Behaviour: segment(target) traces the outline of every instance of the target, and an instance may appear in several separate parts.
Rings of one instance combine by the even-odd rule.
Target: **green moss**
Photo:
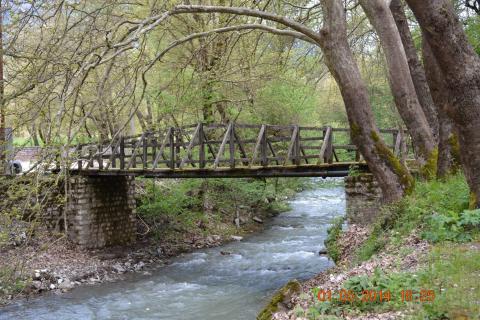
[[[458,140],[458,138],[456,134],[451,134],[448,140],[448,141],[450,145],[450,153],[453,161],[452,162],[452,173],[456,172],[461,162],[460,159],[460,146]]]
[[[428,180],[433,179],[435,178],[437,173],[438,153],[438,148],[436,147],[430,154],[426,162],[420,169],[420,173],[422,177]]]
[[[469,203],[469,209],[472,210],[477,208],[478,206],[478,200],[476,194],[474,192],[470,192]]]
[[[359,126],[356,123],[352,122],[350,126],[351,132],[351,138],[353,139],[361,135],[361,130]]]
[[[333,222],[331,227],[327,231],[328,236],[324,243],[327,250],[328,255],[336,264],[340,260],[341,256],[341,251],[339,246],[338,241],[342,233],[342,225],[344,221],[344,217],[337,217]]]
[[[397,175],[400,179],[400,181],[406,194],[411,194],[415,186],[415,181],[413,177],[408,170],[393,153],[383,142],[375,131],[371,131],[371,136],[375,143],[375,148],[380,157],[386,161],[390,167]]]
[[[291,298],[293,294],[297,294],[301,292],[301,284],[296,280],[291,280],[283,287],[276,292],[269,303],[267,305],[259,314],[257,317],[257,320],[270,320],[273,314],[278,311],[278,305],[285,302]]]

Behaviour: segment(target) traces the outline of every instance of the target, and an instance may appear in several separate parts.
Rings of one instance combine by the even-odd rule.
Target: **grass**
[[[465,244],[445,243],[435,245],[428,259],[428,266],[420,276],[419,280],[422,287],[434,290],[436,294],[434,303],[422,305],[417,305],[411,317],[414,319],[480,319],[480,241]]]
[[[384,207],[369,237],[357,252],[357,263],[370,259],[374,254],[379,252],[389,241],[400,245],[404,238],[414,232],[421,234],[422,238],[434,242],[449,240],[463,242],[471,239],[478,233],[478,229],[475,225],[480,225],[480,212],[475,209],[473,213],[468,211],[469,199],[469,193],[467,184],[463,175],[459,174],[449,178],[445,181],[418,181],[414,192],[395,205]],[[473,225],[468,222],[469,218]]]

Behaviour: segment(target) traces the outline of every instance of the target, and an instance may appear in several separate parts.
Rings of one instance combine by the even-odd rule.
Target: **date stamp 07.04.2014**
[[[331,290],[324,290],[317,288],[314,292],[319,302],[332,301],[337,301],[345,303],[360,302],[371,303],[388,302],[394,299],[399,299],[403,302],[417,302],[424,303],[433,302],[435,299],[435,294],[434,290],[427,289],[413,290],[409,289],[401,290],[400,292],[392,293],[388,290],[363,290],[361,294],[359,294],[352,290],[341,289],[335,293]]]

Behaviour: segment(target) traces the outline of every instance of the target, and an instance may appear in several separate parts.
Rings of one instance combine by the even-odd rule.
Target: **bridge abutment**
[[[346,213],[347,221],[350,223],[362,225],[368,225],[374,222],[375,218],[378,216],[383,197],[382,192],[378,184],[373,175],[368,173],[358,175],[345,177],[346,207]]]
[[[68,235],[70,240],[84,248],[90,249],[99,248],[116,245],[126,245],[134,242],[136,235],[136,208],[134,196],[135,189],[133,176],[82,176],[78,175],[70,178],[70,183],[71,187],[67,209],[68,226],[69,224]]]

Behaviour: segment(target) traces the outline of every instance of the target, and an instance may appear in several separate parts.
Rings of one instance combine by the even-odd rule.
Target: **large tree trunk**
[[[459,142],[461,159],[466,177],[471,190],[471,205],[477,207],[480,199],[480,65],[480,59],[468,41],[461,24],[456,15],[451,0],[407,0],[421,27],[425,39],[428,43],[442,71],[448,87],[452,103],[447,106],[447,114],[452,118],[459,138]]]
[[[412,36],[408,25],[408,21],[401,0],[392,0],[390,6],[391,11],[400,35],[407,59],[410,72],[418,99],[435,138],[438,138],[439,124],[436,107],[429,88],[424,69],[418,57]]]
[[[445,79],[433,53],[426,41],[422,41],[422,47],[426,76],[430,89],[430,91],[437,107],[439,126],[439,138],[437,172],[437,177],[444,178],[455,166],[454,161],[459,157],[455,154],[457,137],[452,133],[453,125],[452,120],[447,116],[446,111],[450,103],[450,97]]]
[[[381,138],[372,113],[367,90],[348,43],[344,8],[341,0],[322,0],[325,16],[325,24],[321,32],[324,39],[321,44],[330,72],[334,77],[340,89],[345,105],[352,134],[353,141],[358,147],[368,164],[370,169],[378,181],[386,201],[390,202],[398,200],[413,187],[413,178],[405,167],[393,154]]]
[[[360,0],[360,3],[379,37],[386,58],[388,69],[390,87],[399,113],[408,129],[411,136],[417,158],[422,166],[436,156],[434,152],[435,146],[435,141],[430,127],[418,99],[409,69],[408,63],[400,36],[391,12],[384,0]]]

